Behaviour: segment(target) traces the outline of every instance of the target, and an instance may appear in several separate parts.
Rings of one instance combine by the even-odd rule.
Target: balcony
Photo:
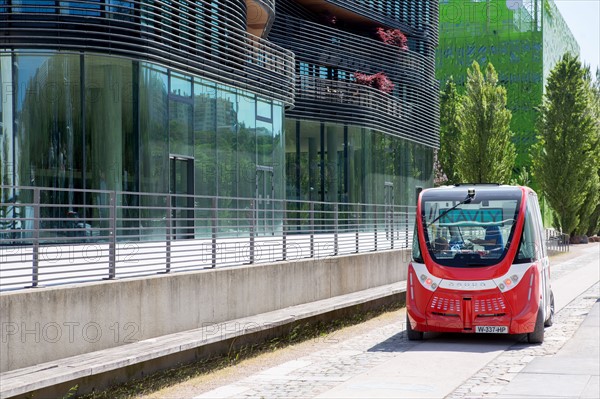
[[[377,0],[373,1],[339,0],[296,0],[308,9],[320,13],[325,12],[336,16],[340,19],[345,21],[363,25],[383,25],[401,29],[404,33],[416,38],[430,42],[433,46],[437,45],[438,6],[437,1],[411,2],[407,1],[387,1]]]
[[[297,78],[296,95],[298,99],[309,100],[317,102],[320,101],[334,104],[354,106],[366,109],[387,115],[388,117],[402,119],[402,102],[394,96],[384,93],[377,89],[356,83],[309,77],[307,76],[301,76]]]
[[[399,80],[407,84],[414,84],[417,88],[424,86],[424,80],[434,80],[434,57],[427,58],[420,54],[410,51],[403,51],[396,47],[385,44],[378,40],[342,31],[332,27],[285,15],[278,17],[269,37],[274,42],[294,52],[297,59],[312,62],[319,65],[332,66],[351,72],[358,71],[366,73],[375,73],[383,70],[396,84]]]
[[[296,107],[286,112],[286,116],[291,118],[338,122],[360,126],[377,130],[390,135],[402,137],[411,141],[435,147],[439,146],[439,138],[433,133],[437,131],[435,119],[436,111],[435,105],[426,104],[419,98],[413,98],[407,101],[403,101],[389,94],[384,93],[371,87],[350,82],[337,81],[306,76],[299,76],[296,81]]]
[[[260,37],[266,37],[275,18],[275,0],[245,0],[247,12],[247,31],[251,34]]]

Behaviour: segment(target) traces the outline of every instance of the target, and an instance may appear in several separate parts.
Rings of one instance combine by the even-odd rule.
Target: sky
[[[555,0],[555,3],[578,43],[580,47],[580,57],[583,63],[591,66],[592,76],[595,76],[596,69],[600,66],[600,0]]]

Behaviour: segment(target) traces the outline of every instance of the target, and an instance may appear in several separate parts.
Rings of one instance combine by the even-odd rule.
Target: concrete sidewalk
[[[509,399],[520,398],[600,398],[600,300],[598,300],[574,335],[556,355],[536,358],[530,363],[498,394],[497,398]]]

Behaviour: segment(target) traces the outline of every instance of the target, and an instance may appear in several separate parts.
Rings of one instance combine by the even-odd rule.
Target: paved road
[[[582,354],[588,358],[598,349],[597,318],[582,332],[578,330],[600,296],[600,244],[590,244],[583,246],[575,246],[570,253],[552,258],[553,285],[558,312],[554,326],[547,328],[545,342],[541,345],[527,345],[522,337],[494,335],[431,334],[422,342],[408,342],[405,336],[403,311],[398,311],[392,322],[325,346],[312,352],[238,378],[224,378],[227,383],[215,389],[206,390],[206,384],[192,383],[182,387],[156,393],[153,397],[252,398],[473,398],[489,397],[511,398],[528,396],[525,388],[529,387],[530,397],[548,397],[548,393],[536,396],[530,387],[548,378],[549,369],[555,374],[565,371],[555,367],[566,359],[573,364],[580,362]],[[577,380],[577,387],[570,391],[568,386],[563,388],[575,397],[600,397],[597,372],[579,369],[576,376],[564,378],[566,385]],[[577,331],[576,339],[583,339],[590,350],[577,352],[578,343],[569,351],[569,341]],[[541,359],[557,359],[546,365],[539,363]]]

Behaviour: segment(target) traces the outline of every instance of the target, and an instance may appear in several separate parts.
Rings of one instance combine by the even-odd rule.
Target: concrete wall
[[[75,355],[117,346],[140,340],[193,329],[212,324],[244,317],[405,280],[410,254],[406,249],[340,257],[245,266],[180,273],[50,288],[30,289],[0,294],[0,372],[12,370]]]

